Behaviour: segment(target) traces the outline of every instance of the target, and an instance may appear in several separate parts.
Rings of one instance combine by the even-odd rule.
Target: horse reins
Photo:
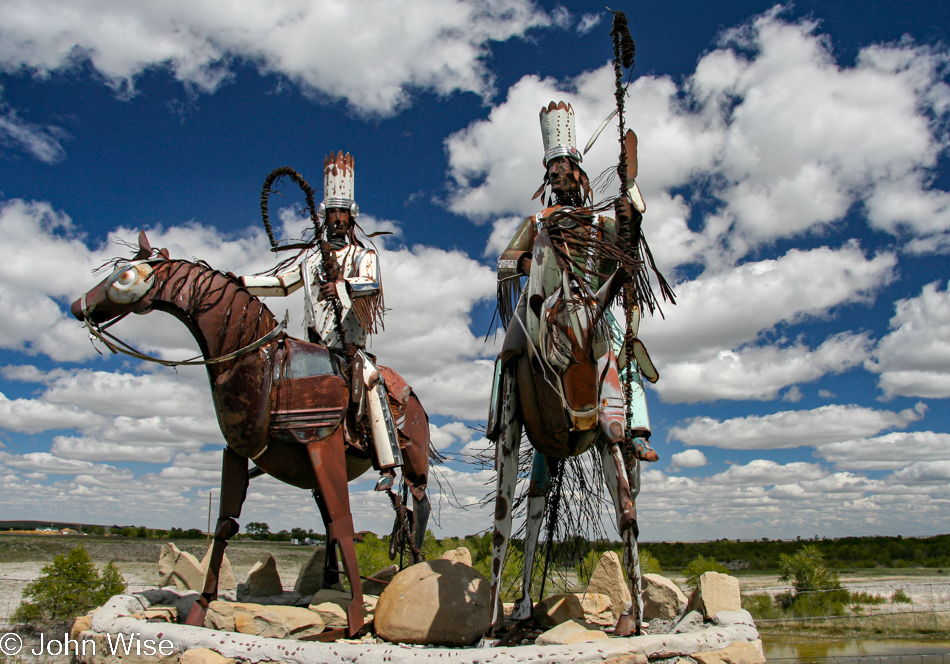
[[[274,339],[285,330],[289,320],[289,313],[285,313],[284,319],[272,330],[265,335],[240,349],[215,358],[206,359],[199,356],[179,361],[161,359],[141,352],[109,332],[105,330],[125,318],[129,312],[123,314],[103,325],[98,324],[91,320],[91,315],[95,308],[88,308],[85,292],[81,298],[83,321],[90,335],[90,339],[98,339],[114,354],[122,353],[137,359],[152,362],[171,367],[182,366],[199,366],[227,362],[257,350]],[[127,270],[141,263],[163,262],[165,259],[146,259],[129,263],[117,268],[104,287],[106,291]]]

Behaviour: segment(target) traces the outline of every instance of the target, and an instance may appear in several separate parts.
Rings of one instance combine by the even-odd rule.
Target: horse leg
[[[491,613],[490,630],[497,628],[502,621],[502,616],[500,595],[503,565],[509,544],[512,522],[512,509],[518,471],[518,460],[522,428],[522,423],[518,415],[514,364],[504,369],[502,380],[502,406],[500,416],[500,432],[495,451],[496,487],[494,522],[492,545],[491,592]]]
[[[316,477],[320,498],[326,507],[327,525],[327,554],[329,559],[329,548],[339,546],[345,572],[350,584],[352,600],[347,609],[347,635],[352,638],[363,625],[363,596],[354,543],[355,532],[349,504],[343,432],[339,427],[330,437],[307,443],[307,449]]]
[[[534,562],[537,550],[544,512],[551,480],[549,461],[543,454],[535,451],[528,491],[528,498],[526,532],[523,561],[523,577],[522,596],[516,604],[511,618],[518,621],[530,618],[533,614],[533,605],[530,594]]]
[[[236,519],[240,516],[249,481],[247,459],[233,451],[229,446],[223,451],[221,489],[219,499],[219,514],[214,535],[211,555],[202,592],[190,611],[186,621],[188,625],[203,626],[208,604],[217,598],[218,581],[220,568],[229,539],[239,531],[239,525]]]
[[[413,498],[413,510],[412,539],[413,550],[412,559],[413,565],[425,559],[421,551],[431,510],[431,506],[427,493],[427,476],[429,464],[429,454],[430,442],[427,416],[416,396],[412,393],[407,404],[404,424],[401,431],[408,437],[409,441],[403,451],[404,464],[402,469],[403,477]]]
[[[631,607],[621,615],[613,633],[618,636],[628,636],[633,633],[640,635],[642,618],[642,606],[639,555],[637,545],[638,532],[636,506],[620,446],[614,442],[609,442],[602,449],[602,459],[605,482],[613,500],[618,527],[624,547],[624,565],[626,569],[631,596]]]
[[[323,577],[321,588],[337,588],[342,589],[340,577],[339,563],[337,553],[337,549],[327,539],[325,555]],[[331,519],[325,503],[319,489],[313,489],[312,494],[321,516],[325,528],[325,532],[329,532],[329,526]]]

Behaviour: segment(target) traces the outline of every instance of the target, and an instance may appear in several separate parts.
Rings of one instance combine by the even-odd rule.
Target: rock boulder
[[[539,601],[534,608],[533,616],[542,627],[554,627],[569,620],[584,621],[585,614],[580,600],[575,594],[556,594]]]
[[[301,607],[281,606],[268,606],[259,604],[215,601],[210,604],[205,619],[205,627],[221,630],[272,638],[297,639],[316,635],[322,632],[325,626],[319,615],[312,611]]]
[[[362,581],[362,587],[364,595],[374,595],[379,596],[385,589],[399,571],[398,565],[392,564],[377,571]]]
[[[584,614],[584,620],[589,623],[602,626],[611,627],[615,625],[616,621],[613,616],[612,609],[612,603],[609,596],[599,593],[578,593],[576,595],[580,601]]]
[[[235,664],[235,659],[231,658],[227,658],[208,648],[194,648],[186,651],[180,656],[179,664]]]
[[[761,647],[761,641],[755,642],[734,642],[726,648],[716,651],[692,653],[692,657],[701,664],[765,664],[766,660]]]
[[[316,546],[313,555],[305,562],[301,566],[293,590],[301,595],[311,595],[322,589],[324,569],[326,556],[326,546]]]
[[[159,576],[158,587],[163,587],[175,585],[178,590],[183,591],[189,590],[201,592],[203,588],[207,569],[211,553],[211,546],[200,563],[195,556],[190,553],[179,550],[174,543],[168,543],[162,547],[159,560]],[[225,554],[219,571],[218,590],[233,590],[236,586],[235,578],[229,560]]]
[[[399,572],[381,595],[375,613],[375,625],[378,636],[392,642],[433,645],[460,646],[472,645],[487,629],[490,621],[490,584],[486,578],[470,566],[447,560],[440,559],[419,563]]]
[[[611,609],[615,622],[630,603],[632,599],[624,574],[620,559],[616,552],[608,551],[601,558],[591,577],[586,590],[587,593],[599,593],[609,596],[611,600]]]
[[[218,577],[218,591],[236,589],[236,580],[230,563],[225,553],[222,559]],[[209,547],[200,563],[202,571],[202,576],[206,575],[210,560],[213,545]],[[200,592],[204,588],[196,588]]]
[[[719,611],[741,611],[741,605],[740,590],[738,580],[728,575],[710,571],[702,574],[699,581],[699,585],[691,593],[688,604],[688,611],[698,610],[702,612],[706,620],[712,620]]]
[[[272,554],[268,553],[256,562],[249,572],[246,581],[247,595],[258,597],[265,597],[283,594],[282,583],[277,568],[276,560]]]
[[[179,550],[174,543],[168,543],[162,547],[159,560],[159,576],[158,587],[163,587],[175,585],[178,590],[192,590],[200,592],[203,590],[205,572],[201,564],[193,554]]]
[[[564,645],[608,639],[608,635],[604,632],[599,630],[591,630],[586,627],[577,621],[572,620],[563,623],[541,634],[535,641],[536,645]]]
[[[325,624],[331,628],[347,626],[347,617],[346,610],[352,602],[352,595],[347,591],[339,591],[331,589],[323,589],[314,594],[308,609],[319,615]],[[372,621],[378,599],[376,596],[364,594],[363,599],[363,613],[365,622]]]
[[[680,614],[681,610],[687,603],[687,598],[675,583],[661,575],[648,573],[643,575],[642,584],[643,618],[648,621],[653,619],[668,620],[673,620]]]
[[[472,565],[472,555],[467,547],[462,546],[455,549],[449,550],[442,554],[441,558],[448,560],[462,563],[471,567]]]

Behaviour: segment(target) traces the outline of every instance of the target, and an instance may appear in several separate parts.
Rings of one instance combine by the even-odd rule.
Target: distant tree
[[[291,535],[293,539],[300,541],[308,538],[308,532],[302,528],[296,527],[291,529]]]
[[[388,541],[378,538],[374,533],[367,533],[361,542],[357,542],[355,546],[358,565],[359,568],[364,575],[370,575],[374,574],[381,569],[391,564],[388,554],[389,548]]]
[[[245,528],[246,533],[254,539],[259,539],[264,540],[269,538],[270,534],[270,529],[268,524],[264,522],[249,522]]]
[[[26,598],[15,611],[12,617],[15,622],[37,626],[50,625],[67,621],[103,603],[112,596],[125,591],[126,585],[112,561],[99,573],[85,548],[81,544],[65,554],[56,555],[52,562],[41,569],[41,576],[24,588],[23,596]]]
[[[781,554],[779,558],[780,581],[790,581],[796,594],[821,590],[835,590],[841,588],[837,574],[827,568],[824,557],[816,545],[807,545],[795,554]]]
[[[645,549],[640,549],[639,551],[641,572],[643,574],[651,573],[652,574],[662,574],[662,568],[658,559],[649,551]]]
[[[137,530],[136,537],[142,538],[146,538],[150,535],[148,529],[144,526],[140,526]]]
[[[691,587],[697,587],[703,573],[712,571],[725,574],[729,572],[725,566],[714,559],[710,558],[708,559],[701,555],[699,555],[686,566],[683,571],[686,578],[687,585]]]

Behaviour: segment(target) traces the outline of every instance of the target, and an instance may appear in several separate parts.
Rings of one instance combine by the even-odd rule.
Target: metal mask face
[[[352,226],[353,221],[350,211],[346,209],[336,208],[326,208],[326,220],[328,232],[328,238],[343,238],[347,237]]]
[[[554,193],[560,195],[565,195],[571,193],[576,193],[578,184],[573,174],[574,165],[568,157],[561,156],[550,160],[547,165],[548,180]]]

